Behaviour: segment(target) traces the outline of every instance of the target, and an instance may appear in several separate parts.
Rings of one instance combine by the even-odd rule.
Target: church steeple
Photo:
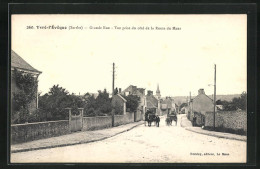
[[[157,84],[157,88],[156,93],[157,98],[160,98],[161,96],[159,88],[159,84]]]

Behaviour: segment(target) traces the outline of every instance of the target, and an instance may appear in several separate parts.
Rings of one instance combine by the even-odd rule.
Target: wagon
[[[177,126],[177,115],[175,114],[167,114],[166,123],[167,125],[171,125],[173,120],[174,121],[176,122],[175,125]]]

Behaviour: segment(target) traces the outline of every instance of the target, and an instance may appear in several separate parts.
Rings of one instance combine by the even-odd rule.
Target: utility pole
[[[193,107],[191,97],[191,90],[190,93],[190,101],[191,113],[193,113]]]
[[[114,83],[115,69],[115,63],[113,63],[113,68],[112,72],[113,70],[112,77],[112,97],[114,94]]]
[[[213,127],[215,131],[215,120],[216,106],[216,64],[214,64],[214,110],[213,123]]]
[[[114,81],[115,77],[114,79],[115,73],[115,63],[113,63],[112,77],[112,98],[114,95]],[[112,127],[114,127],[114,118],[115,110],[113,107],[112,112]]]

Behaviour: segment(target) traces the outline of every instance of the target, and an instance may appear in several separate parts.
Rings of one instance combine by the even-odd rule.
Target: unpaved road
[[[206,162],[208,163],[227,162],[231,163],[242,162],[246,162],[246,142],[241,141],[224,139],[200,134],[188,131],[178,125],[176,126],[165,126],[165,119],[161,119],[161,124],[159,128],[154,126],[149,127],[142,125],[135,128],[129,131],[105,140],[86,144],[48,149],[17,153],[11,154],[11,162],[16,163],[42,163],[46,162],[50,163],[55,162],[73,163],[82,162],[86,162],[94,163],[98,162],[109,163],[164,163],[183,163],[187,162],[192,163]]]

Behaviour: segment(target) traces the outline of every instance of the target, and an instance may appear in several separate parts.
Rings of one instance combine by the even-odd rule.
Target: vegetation
[[[189,105],[186,103],[182,103],[179,108],[180,111],[183,107],[184,107]]]
[[[126,108],[131,112],[136,112],[139,105],[140,97],[139,97],[135,95],[127,95],[129,96],[124,96],[127,101],[126,104]]]
[[[11,116],[11,122],[14,123],[23,123],[28,122],[30,114],[29,110],[30,106],[31,103],[36,99],[37,87],[38,82],[37,79],[32,74],[23,72],[24,71],[19,71],[15,68],[12,75],[12,77],[15,82],[18,89],[13,95],[12,103],[13,109]]]
[[[244,92],[239,96],[241,97],[235,97],[231,100],[233,101],[225,101],[217,100],[216,103],[218,105],[223,105],[223,111],[234,111],[239,109],[244,110],[246,110],[247,94],[248,93]]]
[[[54,85],[47,94],[44,95],[39,97],[39,108],[44,111],[41,112],[45,114],[46,120],[59,120],[68,119],[68,111],[64,108],[72,108],[72,114],[77,114],[79,113],[78,108],[84,108],[84,116],[104,116],[108,114],[112,111],[111,101],[109,97],[109,95],[105,89],[103,92],[99,91],[99,93],[96,99],[95,99],[93,95],[91,95],[88,93],[83,96],[83,97],[75,95],[74,93],[70,94],[67,90],[63,88],[58,85]]]

